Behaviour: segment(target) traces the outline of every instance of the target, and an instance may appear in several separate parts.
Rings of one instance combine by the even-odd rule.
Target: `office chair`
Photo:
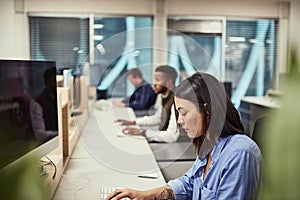
[[[260,149],[263,155],[263,147],[265,146],[264,137],[265,131],[266,133],[266,129],[265,127],[267,123],[266,123],[269,117],[268,116],[264,116],[258,119],[257,119],[254,125],[253,133],[252,134],[252,138],[256,143]]]

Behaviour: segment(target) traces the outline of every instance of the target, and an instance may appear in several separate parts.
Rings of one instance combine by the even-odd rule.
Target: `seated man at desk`
[[[134,69],[130,69],[127,73],[126,72],[127,78],[135,88],[135,90],[133,94],[129,97],[121,101],[113,101],[114,104],[121,107],[130,107],[134,109],[135,110],[148,110],[154,105],[156,98],[156,94],[149,83],[146,82],[143,78],[141,71],[137,68],[132,68]]]
[[[50,68],[44,71],[44,79],[45,87],[43,91],[37,96],[35,100],[33,98],[30,102],[30,114],[32,121],[32,127],[35,137],[38,142],[44,142],[58,135],[57,106],[56,77],[56,68]]]
[[[177,129],[175,108],[174,107],[173,90],[175,86],[175,81],[177,77],[177,73],[175,69],[167,65],[161,65],[156,68],[154,76],[155,77],[154,90],[156,94],[161,94],[161,107],[156,111],[154,115],[150,116],[145,116],[132,121],[121,119],[116,120],[116,122],[119,122],[123,125],[138,125],[142,127],[145,126],[159,126],[158,130],[140,129],[134,128],[129,126],[123,129],[124,134],[140,135],[144,135],[149,141],[164,142],[172,142],[176,141],[179,136],[179,132]]]

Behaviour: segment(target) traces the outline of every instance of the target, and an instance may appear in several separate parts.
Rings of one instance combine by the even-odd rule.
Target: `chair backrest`
[[[265,133],[263,132],[267,131],[265,129],[266,121],[267,121],[269,117],[268,116],[264,116],[258,119],[257,119],[254,125],[253,133],[252,134],[252,138],[256,143],[259,147],[261,151],[262,152],[263,152],[263,148],[265,143],[264,140]]]

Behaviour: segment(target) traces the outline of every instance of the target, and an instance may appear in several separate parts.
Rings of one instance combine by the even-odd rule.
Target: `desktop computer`
[[[29,156],[42,157],[57,147],[59,142],[58,135],[57,97],[56,94],[56,63],[52,61],[35,61],[13,60],[0,60],[0,82],[1,86],[0,93],[0,125],[1,129],[0,134],[0,169],[17,164],[19,160],[24,159]]]

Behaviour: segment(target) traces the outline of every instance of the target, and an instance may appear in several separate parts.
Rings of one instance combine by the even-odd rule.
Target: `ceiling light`
[[[103,24],[94,24],[94,29],[101,29],[105,26]]]
[[[94,35],[94,40],[100,41],[103,40],[104,37],[101,35]]]
[[[229,40],[231,42],[245,42],[246,41],[245,37],[229,37],[228,41]]]

